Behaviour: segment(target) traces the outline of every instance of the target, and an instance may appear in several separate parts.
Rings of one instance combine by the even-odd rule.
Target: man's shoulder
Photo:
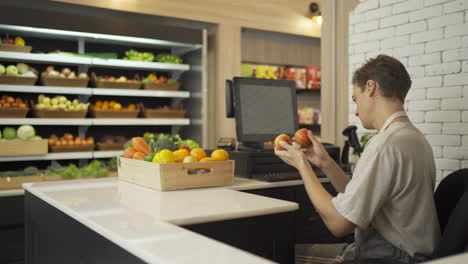
[[[370,151],[376,153],[384,151],[399,152],[406,152],[410,148],[426,148],[427,141],[423,134],[415,127],[410,123],[401,123],[392,126],[376,135],[372,140],[372,144],[370,144]]]

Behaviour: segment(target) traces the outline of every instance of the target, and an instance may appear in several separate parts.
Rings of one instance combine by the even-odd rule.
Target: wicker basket
[[[29,108],[0,108],[0,118],[25,118],[29,110]]]
[[[10,44],[0,44],[0,51],[15,52],[30,53],[32,49],[32,47],[30,46],[22,46]]]
[[[186,113],[186,109],[144,109],[142,110],[144,118],[184,118]]]
[[[15,76],[11,76],[1,75],[0,78],[0,84],[20,85],[35,85],[36,82],[38,78],[36,77],[27,77]]]
[[[135,110],[91,110],[90,112],[92,117],[97,118],[137,118],[138,115],[140,111],[139,109]]]
[[[94,87],[99,88],[103,88],[124,89],[138,89],[140,88],[142,84],[140,81],[136,82],[121,82],[102,80],[98,80],[97,77],[94,72],[92,73],[91,74],[91,82]]]
[[[85,118],[87,113],[87,111],[86,110],[76,111],[68,111],[68,112],[61,110],[54,110],[42,109],[40,110],[33,108],[33,115],[38,118]]]
[[[117,143],[97,143],[97,149],[103,151],[118,150],[122,150],[124,145],[125,144]]]
[[[93,151],[94,149],[94,143],[93,145],[89,145],[73,146],[49,146],[50,152],[82,152]]]
[[[41,83],[45,86],[52,86],[73,87],[87,87],[89,79],[90,78],[67,78],[53,77],[49,77],[43,74],[42,73],[41,79]]]
[[[167,90],[174,91],[179,89],[180,87],[180,83],[173,83],[169,84],[165,83],[144,83],[143,85],[143,89],[148,90]]]

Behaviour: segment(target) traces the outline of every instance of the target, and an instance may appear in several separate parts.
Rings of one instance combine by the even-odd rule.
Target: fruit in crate
[[[122,58],[125,60],[141,61],[152,62],[154,59],[154,54],[150,52],[141,52],[131,49],[125,52],[125,56]]]
[[[35,106],[36,110],[41,110],[46,109],[44,110],[70,111],[87,111],[89,106],[89,103],[82,103],[78,101],[78,99],[69,100],[64,96],[56,96],[52,98],[44,96],[45,95],[39,95],[37,100],[38,102]]]
[[[26,104],[24,103],[23,99],[19,98],[15,98],[10,96],[3,95],[0,100],[0,108],[26,108]]]
[[[217,149],[211,153],[211,157],[210,161],[224,161],[229,159],[229,155],[227,151],[223,149]]]
[[[96,101],[96,102],[92,107],[93,110],[112,110],[116,111],[123,110],[136,110],[137,108],[135,104],[130,104],[125,107],[121,106],[123,105],[115,101]]]
[[[108,135],[101,138],[100,143],[111,144],[120,144],[123,146],[128,140],[128,138],[123,136],[112,136]]]
[[[154,73],[149,73],[147,77],[143,79],[143,82],[146,83],[165,83],[169,84],[176,83],[178,82],[174,79],[172,78],[167,78],[166,76],[162,75],[158,78],[156,74]]]
[[[141,137],[135,137],[130,140],[130,144],[125,144],[124,147],[125,148],[124,152],[122,156],[126,158],[136,159],[143,160],[149,155],[150,155],[150,150],[148,145],[145,140]]]
[[[157,55],[155,59],[156,62],[166,63],[181,64],[182,64],[183,61],[182,60],[179,56],[168,54],[170,53],[161,53]]]
[[[5,66],[0,64],[0,75],[12,76],[17,77],[37,77],[37,72],[34,68],[30,67],[26,64],[22,63],[20,63],[15,66],[16,65],[8,65],[6,68]]]
[[[136,77],[132,79],[128,79],[128,78],[124,76],[119,76],[121,77],[117,78],[115,76],[111,76],[105,75],[104,76],[100,76],[96,77],[97,81],[104,81],[115,82],[119,82],[136,83],[140,81],[136,78]]]
[[[21,36],[17,36],[14,40],[14,44],[20,46],[25,46],[25,41]]]
[[[14,39],[11,38],[7,36],[8,37],[3,38],[2,42],[4,43],[2,44],[9,44],[14,45],[15,43],[14,44]]]
[[[69,68],[65,67],[60,72],[56,70],[54,66],[48,66],[44,72],[42,74],[43,77],[62,78],[75,79],[79,78],[80,79],[84,79],[88,78],[88,77],[87,73],[82,72],[76,73],[78,72],[73,71]]]
[[[61,137],[60,138],[53,134],[49,137],[48,142],[49,146],[90,146],[94,145],[94,138],[92,137],[82,138],[78,136],[76,136],[76,137],[69,133],[66,133]]]

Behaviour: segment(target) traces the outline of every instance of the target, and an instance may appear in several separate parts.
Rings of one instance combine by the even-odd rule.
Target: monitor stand
[[[268,149],[264,148],[264,143],[262,142],[240,142],[238,146],[238,150],[241,151],[259,152],[272,151],[272,149]]]

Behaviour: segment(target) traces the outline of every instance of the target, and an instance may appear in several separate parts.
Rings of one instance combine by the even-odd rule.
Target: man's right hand
[[[314,136],[310,130],[308,132],[308,136],[312,143],[309,147],[305,148],[301,148],[301,151],[303,151],[310,162],[314,165],[321,169],[325,168],[330,162],[333,162],[332,158],[329,155],[322,143]]]

